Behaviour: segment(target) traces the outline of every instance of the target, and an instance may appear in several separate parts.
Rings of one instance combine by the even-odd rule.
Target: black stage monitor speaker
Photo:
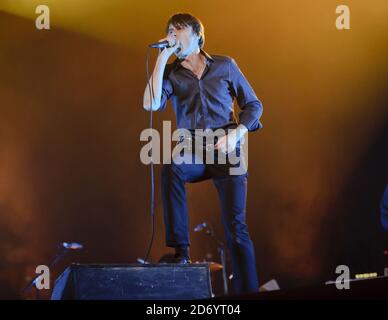
[[[144,264],[122,265],[92,265],[72,264],[60,275],[56,281],[51,298],[53,300],[113,300],[177,300],[206,299],[212,297],[209,264]]]

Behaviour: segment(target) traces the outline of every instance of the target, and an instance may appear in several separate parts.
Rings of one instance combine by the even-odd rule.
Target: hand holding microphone
[[[180,41],[176,39],[176,36],[172,35],[168,35],[167,37],[160,40],[156,43],[151,44],[149,47],[162,49],[163,50],[159,53],[165,55],[169,58],[173,53],[181,51],[180,50],[181,46]]]
[[[146,67],[147,73],[147,83],[143,99],[143,108],[148,111],[158,110],[160,107],[162,92],[163,77],[165,69],[169,59],[172,54],[180,52],[181,48],[181,42],[177,39],[175,34],[169,34],[166,38],[159,40],[159,42],[152,44],[148,46],[147,57],[147,63]],[[148,57],[149,59],[150,48],[155,48],[164,49],[160,51],[155,64],[154,70],[151,77],[149,76],[148,71]]]

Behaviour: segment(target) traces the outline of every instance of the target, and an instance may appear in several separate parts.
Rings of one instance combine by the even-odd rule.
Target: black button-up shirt
[[[261,128],[262,124],[259,120],[261,116],[263,107],[260,101],[234,60],[230,57],[213,55],[212,57],[201,49],[201,53],[206,57],[206,67],[200,79],[192,72],[181,65],[181,60],[177,59],[172,64],[167,64],[164,74],[160,110],[165,109],[167,100],[171,99],[172,105],[175,111],[178,128],[182,128],[190,130],[197,129],[216,129],[237,126],[237,122],[233,110],[233,102],[235,97],[241,110],[239,114],[239,123],[245,125],[249,131],[254,131]]]

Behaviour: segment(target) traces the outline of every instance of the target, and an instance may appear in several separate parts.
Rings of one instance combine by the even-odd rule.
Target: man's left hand
[[[220,151],[224,153],[229,153],[234,151],[236,147],[238,142],[242,137],[248,130],[245,126],[240,124],[237,128],[229,131],[227,132],[229,133],[219,139],[215,146],[215,149]]]

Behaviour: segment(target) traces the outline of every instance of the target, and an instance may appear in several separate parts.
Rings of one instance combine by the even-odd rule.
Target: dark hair
[[[198,42],[199,48],[203,48],[205,40],[204,29],[203,25],[199,19],[187,13],[177,13],[170,17],[167,23],[166,28],[166,33],[168,33],[169,27],[171,25],[178,29],[183,28],[181,27],[191,26],[193,31],[196,35],[200,37],[199,41]]]

